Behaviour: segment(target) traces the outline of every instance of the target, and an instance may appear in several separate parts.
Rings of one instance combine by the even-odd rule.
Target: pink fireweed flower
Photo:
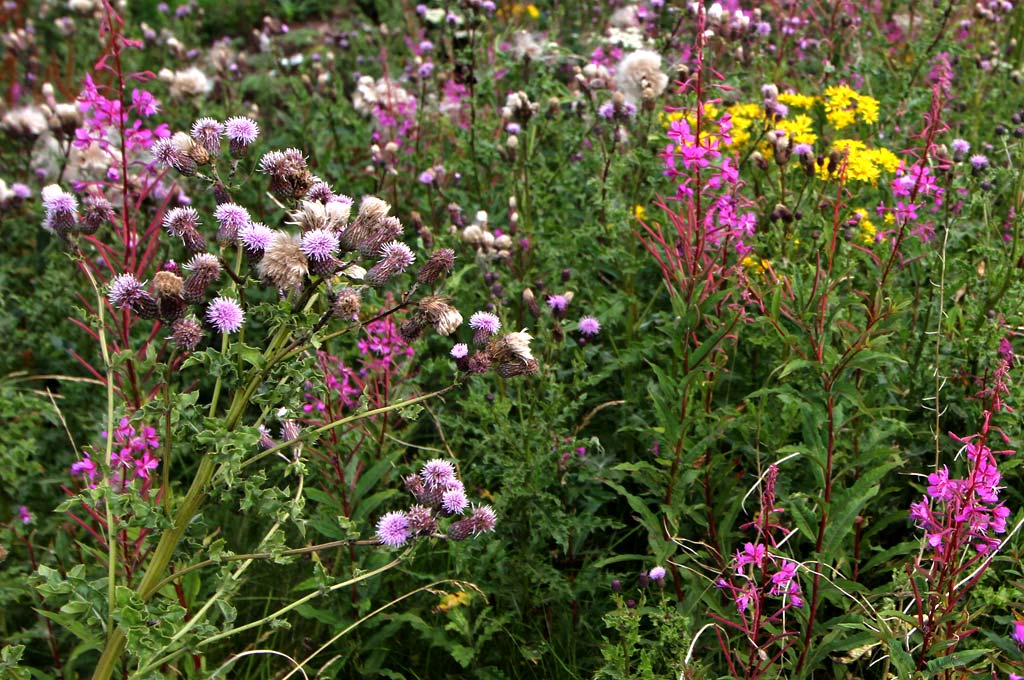
[[[224,297],[216,297],[210,304],[207,310],[206,318],[218,331],[224,334],[236,332],[242,328],[244,321],[244,312],[236,300]]]
[[[20,521],[24,524],[29,524],[33,521],[34,517],[33,516],[26,506],[22,505],[18,508],[19,516]]]
[[[87,478],[90,484],[94,482],[98,472],[98,468],[96,464],[91,458],[89,452],[83,451],[83,460],[75,462],[71,466],[70,471],[72,475],[84,474]]]
[[[159,465],[159,460],[151,455],[149,451],[146,451],[141,458],[135,461],[135,473],[137,477],[144,479],[149,479],[150,472],[156,469]]]
[[[408,518],[404,512],[395,511],[384,514],[378,521],[376,533],[379,542],[384,545],[395,548],[403,546],[408,540],[412,532]]]
[[[743,551],[737,551],[735,556],[737,573],[742,575],[744,566],[749,564],[753,564],[759,567],[763,566],[766,553],[766,550],[764,545],[747,542],[744,546]]]
[[[1019,645],[1024,646],[1024,620],[1016,620],[1013,624],[1014,629],[1011,638]]]

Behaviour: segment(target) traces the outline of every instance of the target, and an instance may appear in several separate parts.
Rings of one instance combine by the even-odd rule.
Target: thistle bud
[[[358,318],[361,304],[361,294],[358,289],[350,288],[344,288],[337,294],[332,303],[332,313],[335,317],[348,320],[354,320]]]
[[[184,267],[192,273],[183,283],[183,298],[190,302],[202,302],[207,287],[219,278],[221,271],[221,266],[217,258],[210,254],[203,253],[193,257]]]
[[[192,351],[197,347],[202,337],[202,327],[199,321],[193,317],[185,317],[177,320],[173,323],[171,340],[179,348],[186,351]]]
[[[448,273],[453,269],[455,256],[454,250],[446,248],[442,248],[433,252],[428,260],[420,269],[417,273],[417,281],[422,284],[427,285],[432,285],[436,283],[440,277]]]

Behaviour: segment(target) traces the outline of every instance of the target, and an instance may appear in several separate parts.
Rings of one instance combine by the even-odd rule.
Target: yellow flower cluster
[[[879,111],[879,101],[871,97],[858,93],[846,85],[839,85],[826,88],[825,93],[825,106],[826,114],[829,124],[840,130],[853,124],[859,120],[864,123],[873,124],[878,121]]]
[[[885,147],[869,148],[861,140],[849,139],[839,139],[832,146],[832,150],[846,155],[845,178],[849,181],[876,182],[879,178],[882,170],[892,173],[899,167],[900,159]],[[817,165],[817,174],[820,179],[825,180],[838,175],[839,166],[826,169],[825,165]]]
[[[817,100],[815,97],[796,93],[782,93],[778,95],[778,101],[790,108],[797,108],[807,110],[813,107]]]
[[[874,244],[877,233],[877,229],[868,217],[867,209],[859,208],[853,211],[855,215],[859,216],[859,220],[857,226],[860,232],[861,241],[866,245],[870,245]]]
[[[744,257],[741,263],[748,271],[755,272],[763,275],[771,266],[771,262],[768,260],[749,255]]]
[[[765,115],[762,105],[755,103],[742,103],[732,105],[727,109],[731,117],[732,126],[730,133],[732,140],[731,148],[740,148],[749,142],[754,135],[760,135]]]
[[[795,143],[815,144],[818,138],[813,131],[813,120],[807,114],[797,114],[780,120],[775,124],[775,128],[786,132]]]

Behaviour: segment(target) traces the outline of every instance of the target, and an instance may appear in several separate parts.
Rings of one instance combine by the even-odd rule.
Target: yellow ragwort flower
[[[859,208],[853,211],[855,215],[859,216],[859,220],[857,224],[861,241],[866,245],[870,245],[874,244],[877,234],[877,230],[874,224],[869,220],[867,209]]]
[[[817,136],[813,131],[813,121],[807,114],[798,114],[789,118],[780,120],[776,123],[775,127],[784,131],[792,138],[795,143],[804,143],[813,145],[817,140]]]
[[[838,85],[825,88],[825,108],[827,118],[830,124],[837,129],[842,129],[855,123],[858,119],[862,122],[872,124],[878,122],[879,108],[879,102],[872,97],[858,93],[846,85]]]
[[[778,95],[778,101],[790,108],[811,109],[817,100],[815,97],[796,93],[782,93]]]

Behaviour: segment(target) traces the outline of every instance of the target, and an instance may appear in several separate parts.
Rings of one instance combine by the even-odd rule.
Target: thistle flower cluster
[[[130,423],[128,418],[122,418],[113,435],[113,445],[109,463],[112,473],[112,483],[117,488],[124,489],[134,478],[143,480],[142,492],[148,489],[151,475],[159,466],[159,458],[153,455],[160,446],[160,440],[154,427],[142,426],[137,429]],[[96,452],[83,451],[83,458],[70,466],[71,474],[77,476],[81,475],[90,488],[94,488],[101,471],[93,457]],[[101,435],[105,440],[110,434],[104,431]]]
[[[464,486],[457,476],[454,464],[442,459],[434,459],[426,463],[417,475],[410,475],[405,480],[406,489],[414,496],[416,503],[404,511],[388,512],[378,520],[376,534],[380,543],[393,548],[401,547],[417,536],[431,536],[461,541],[495,529],[496,514],[490,505],[470,505]],[[442,532],[441,523],[454,517],[462,517],[449,522]]]
[[[457,343],[450,352],[460,370],[473,374],[483,373],[493,369],[501,377],[508,378],[520,375],[531,375],[539,371],[539,364],[531,353],[530,343],[533,338],[526,330],[498,335],[501,328],[501,321],[493,312],[479,311],[471,316],[469,324],[474,331],[473,342],[479,349],[470,356],[469,346],[464,343]]]

